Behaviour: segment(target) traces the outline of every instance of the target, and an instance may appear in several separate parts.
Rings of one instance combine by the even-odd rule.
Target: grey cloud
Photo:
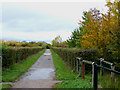
[[[51,15],[38,12],[31,11],[26,9],[21,8],[12,6],[3,5],[2,10],[2,14],[3,30],[5,31],[9,30],[14,31],[32,32],[43,31],[49,31],[64,30],[74,29],[74,26],[77,24],[74,24],[69,21],[62,19],[58,17],[52,16]]]

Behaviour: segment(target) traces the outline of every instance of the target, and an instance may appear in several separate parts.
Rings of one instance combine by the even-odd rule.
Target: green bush
[[[97,62],[96,59],[97,58],[99,57],[97,50],[93,49],[83,49],[69,48],[54,47],[52,47],[52,50],[59,55],[62,59],[62,61],[63,59],[65,63],[66,62],[71,68],[75,68],[75,61],[76,57],[81,57],[82,59],[92,61]],[[90,69],[90,65],[86,65],[86,68]]]
[[[2,67],[6,68],[9,67],[15,63],[17,63],[21,61],[26,59],[27,57],[32,55],[33,54],[37,53],[42,50],[42,48],[34,47],[10,47],[10,48],[3,46],[2,49]]]

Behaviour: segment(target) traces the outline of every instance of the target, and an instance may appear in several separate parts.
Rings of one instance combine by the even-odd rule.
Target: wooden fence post
[[[78,72],[78,62],[77,64],[78,59],[76,59],[76,72]]]
[[[92,87],[94,87],[94,61],[92,64]]]
[[[77,59],[77,72],[79,72],[79,59]]]
[[[77,62],[78,62],[78,73],[79,71],[79,58]]]
[[[95,90],[97,90],[97,86],[98,78],[97,67],[95,63],[93,61],[92,66],[92,85]]]
[[[115,73],[111,72],[111,82],[114,82],[114,74]],[[115,70],[115,65],[111,64],[111,69],[114,70]]]
[[[81,77],[81,61],[80,60],[78,61],[79,65],[78,68],[79,66],[79,77]]]
[[[100,77],[104,76],[103,75],[103,69],[100,68]],[[105,59],[101,58],[100,58],[100,66],[102,66],[102,61]]]
[[[75,58],[74,64],[75,70],[76,73],[76,62],[77,58]]]
[[[86,63],[82,62],[82,78],[85,79],[85,64]]]

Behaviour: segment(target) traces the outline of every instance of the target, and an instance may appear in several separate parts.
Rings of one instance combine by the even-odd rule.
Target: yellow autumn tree
[[[113,38],[116,39],[116,32],[118,31],[116,31],[118,27],[118,2],[116,1],[112,2],[114,3],[110,2],[107,2],[106,6],[109,8],[107,14],[103,14],[98,12],[100,11],[99,10],[95,10],[95,9],[90,11],[90,12],[87,13],[87,16],[89,20],[90,21],[86,22],[84,21],[79,24],[81,24],[83,28],[83,33],[82,31],[83,35],[82,38],[84,39],[80,40],[82,42],[81,46],[84,48],[97,48],[102,49],[106,48],[106,46]],[[98,16],[100,15],[103,17]],[[99,13],[95,13],[96,12],[97,12]]]
[[[98,46],[98,39],[99,39],[98,35],[100,28],[100,24],[101,26],[100,22],[101,18],[100,15],[100,11],[96,9],[91,9],[88,13],[87,11],[87,15],[86,13],[88,19],[87,23],[86,21],[84,21],[79,24],[81,24],[83,28],[82,34],[83,34],[82,39],[83,40],[79,39],[81,42],[82,49],[83,48],[94,48]]]
[[[106,2],[106,7],[107,5],[108,9],[107,13],[104,14],[99,12],[99,10],[90,10],[86,15],[87,19],[85,21],[81,21],[80,24],[83,28],[82,33],[82,39],[78,39],[80,42],[81,40],[81,47],[84,48],[97,48],[100,52],[102,56],[106,59],[111,61],[112,62],[117,62],[116,65],[120,67],[120,54],[119,56],[120,50],[120,1],[115,0],[114,2],[113,2],[110,1]]]

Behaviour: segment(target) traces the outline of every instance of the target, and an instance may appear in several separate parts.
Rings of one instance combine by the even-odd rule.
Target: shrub
[[[2,67],[6,68],[9,67],[15,63],[19,63],[20,61],[24,60],[29,56],[33,54],[37,53],[42,50],[42,48],[34,47],[12,47],[8,48],[4,46],[2,48]]]
[[[52,47],[52,50],[60,56],[64,61],[65,62],[72,68],[75,68],[75,61],[76,57],[81,57],[82,59],[92,61],[97,62],[96,59],[98,57],[99,57],[97,50],[93,49],[83,49],[69,48],[54,47]],[[85,68],[90,68],[88,66],[89,66],[88,64],[87,67]]]

